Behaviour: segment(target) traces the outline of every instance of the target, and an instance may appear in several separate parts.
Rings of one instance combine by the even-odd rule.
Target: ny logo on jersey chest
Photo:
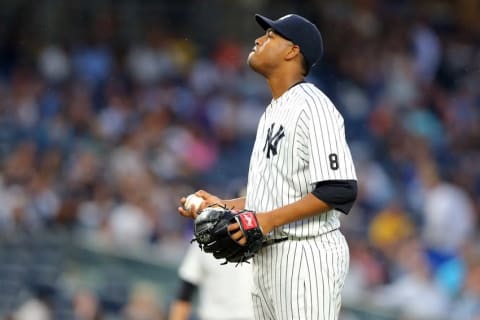
[[[263,148],[263,152],[267,151],[266,152],[266,158],[270,158],[271,153],[273,156],[278,154],[278,144],[281,139],[285,136],[284,129],[284,128],[281,124],[275,133],[274,134],[274,129],[275,123],[271,123],[273,124],[268,128],[267,135],[264,147]]]

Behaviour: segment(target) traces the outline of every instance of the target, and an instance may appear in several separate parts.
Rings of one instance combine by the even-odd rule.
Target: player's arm
[[[338,180],[336,181],[327,181],[318,183],[315,189],[305,197],[296,202],[262,214],[257,216],[265,234],[269,232],[274,228],[326,212],[332,209],[338,209],[347,215],[353,204],[357,195],[357,182],[354,180]]]
[[[168,320],[189,320],[192,306],[192,300],[194,292],[197,290],[197,286],[187,281],[183,280],[181,282],[179,291],[175,301],[174,301],[171,306]]]
[[[262,230],[263,234],[267,234],[277,227],[320,214],[324,213],[334,208],[347,214],[356,199],[357,191],[357,184],[355,180],[339,180],[337,181],[327,182],[318,184],[314,191],[303,198],[295,202],[268,212],[257,213],[258,222]],[[241,244],[245,244],[246,240],[242,232],[239,228],[238,224],[233,224],[229,226],[229,230],[232,234],[232,238]]]

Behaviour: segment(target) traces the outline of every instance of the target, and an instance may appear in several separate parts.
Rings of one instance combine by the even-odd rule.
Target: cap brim
[[[292,40],[289,37],[285,36],[285,32],[282,31],[278,23],[275,22],[275,21],[261,15],[257,14],[256,13],[255,17],[258,24],[265,30],[272,29],[278,34],[282,37],[288,40]]]
[[[255,17],[256,20],[259,25],[265,30],[270,29],[268,28],[273,28],[274,22],[274,21],[268,18],[258,14],[256,14]]]

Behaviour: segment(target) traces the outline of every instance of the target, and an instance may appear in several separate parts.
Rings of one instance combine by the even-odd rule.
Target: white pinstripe
[[[269,105],[260,119],[250,162],[246,200],[246,208],[261,212],[269,211],[300,200],[313,190],[317,182],[329,180],[357,180],[351,155],[345,137],[343,118],[329,99],[314,84],[302,83],[293,87]],[[340,293],[347,270],[349,261],[348,249],[345,240],[338,229],[340,225],[339,217],[341,213],[335,209],[321,214],[277,228],[267,236],[276,238],[287,236],[292,239],[263,249],[254,259],[254,277],[256,288],[253,297],[257,319],[336,319],[340,305]]]

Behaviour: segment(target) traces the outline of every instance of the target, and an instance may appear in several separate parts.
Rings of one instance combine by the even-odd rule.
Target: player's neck
[[[275,77],[271,77],[267,79],[269,87],[270,87],[273,99],[277,99],[297,83],[304,81],[304,77],[301,75],[285,75]]]

